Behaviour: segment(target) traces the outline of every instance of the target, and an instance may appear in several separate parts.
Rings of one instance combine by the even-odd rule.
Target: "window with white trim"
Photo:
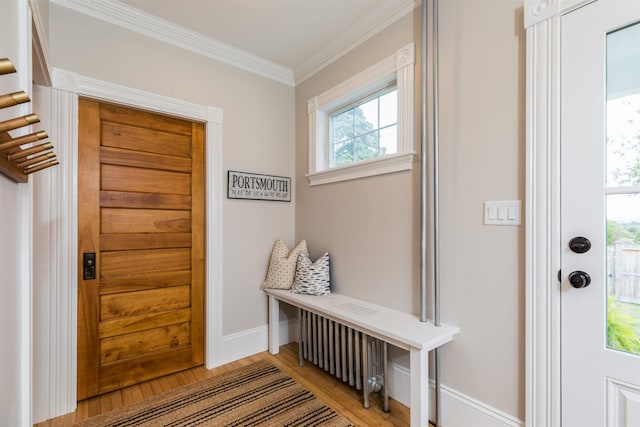
[[[309,132],[309,172],[307,176],[311,186],[411,169],[414,155],[413,125],[414,119],[414,44],[411,43],[384,60],[322,94],[308,100]]]
[[[329,113],[329,132],[328,139],[330,156],[329,167],[339,167],[397,152],[397,91],[395,84],[390,88],[385,88],[382,92],[377,92],[354,105],[350,105],[335,112]]]

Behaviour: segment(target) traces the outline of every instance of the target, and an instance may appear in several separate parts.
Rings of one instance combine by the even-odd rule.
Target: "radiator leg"
[[[318,315],[317,322],[317,333],[316,337],[317,341],[317,366],[322,369],[324,367],[323,358],[324,349],[323,344],[323,328],[324,318],[319,316]]]
[[[342,350],[343,346],[341,345],[342,335],[340,332],[340,324],[336,321],[335,327],[336,349],[336,378],[342,378]]]
[[[304,340],[303,336],[304,334],[304,315],[303,311],[300,307],[298,310],[298,315],[299,337],[299,363],[300,367],[304,367],[304,358],[303,354]]]
[[[306,356],[306,360],[313,362],[312,349],[312,315],[309,311],[306,314],[306,327],[307,331],[305,344]]]
[[[333,375],[335,374],[335,370],[334,349],[334,322],[329,320],[328,329],[329,353],[329,366],[330,374]]]
[[[389,412],[389,405],[388,384],[388,366],[387,368],[388,360],[388,349],[387,342],[383,342],[383,410],[385,413]]]
[[[323,349],[324,363],[324,367],[325,371],[329,371],[330,370],[329,363],[329,359],[328,332],[328,319],[324,318],[323,319]]]
[[[355,342],[355,362],[356,370],[355,374],[356,384],[356,390],[362,390],[362,365],[361,352],[362,354],[361,347],[361,333],[356,331],[355,333],[356,337]]]
[[[362,349],[363,371],[363,379],[364,377],[363,386],[363,390],[364,408],[367,409],[370,407],[370,396],[368,377],[369,379],[369,372],[368,349],[368,340],[367,334],[362,333]]]
[[[349,385],[352,386],[355,384],[354,366],[354,362],[353,347],[354,346],[353,339],[354,331],[350,329],[348,332],[348,355],[349,377]]]
[[[312,344],[313,348],[312,355],[313,356],[312,360],[315,365],[319,364],[318,363],[318,345],[317,347],[318,333],[317,328],[318,316],[314,314],[312,314],[312,339],[310,340]]]
[[[347,355],[346,336],[346,327],[343,325],[341,325],[341,348],[342,370],[342,379],[344,382],[348,381]]]

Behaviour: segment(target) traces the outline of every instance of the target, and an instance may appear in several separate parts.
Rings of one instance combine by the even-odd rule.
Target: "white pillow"
[[[302,240],[290,253],[287,245],[280,240],[277,240],[272,251],[266,278],[259,288],[262,289],[270,288],[277,289],[290,289],[292,285],[295,274],[298,255],[303,254],[308,255],[308,251],[306,241]]]
[[[329,254],[325,253],[313,263],[307,254],[299,253],[294,280],[291,290],[294,293],[313,295],[330,295],[330,261]]]

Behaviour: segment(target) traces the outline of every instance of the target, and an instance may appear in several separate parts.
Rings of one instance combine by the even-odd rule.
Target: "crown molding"
[[[115,0],[51,0],[52,3],[112,24],[190,51],[261,76],[289,85],[294,86],[293,72],[288,68],[198,33],[146,13]]]
[[[331,64],[422,4],[422,0],[414,0],[398,2],[387,8],[376,10],[364,18],[348,32],[342,34],[324,48],[317,52],[294,70],[201,34],[139,10],[116,0],[50,0],[55,4],[83,14],[167,43],[281,83],[291,86],[297,85]]]
[[[301,83],[354,49],[418,7],[422,6],[422,0],[415,0],[407,2],[398,2],[390,7],[383,9],[377,9],[369,15],[365,17],[350,31],[341,35],[323,49],[319,51],[302,64],[294,69],[293,74],[296,85]]]

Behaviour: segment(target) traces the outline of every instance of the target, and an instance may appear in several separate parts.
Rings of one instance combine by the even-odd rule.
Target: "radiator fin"
[[[384,391],[384,410],[388,412],[388,394],[385,386],[387,350],[387,343],[369,336],[350,327],[306,310],[299,308],[299,329],[300,333],[299,348],[300,365],[303,366],[305,360],[321,368],[364,393],[364,407],[369,408],[369,393]]]

